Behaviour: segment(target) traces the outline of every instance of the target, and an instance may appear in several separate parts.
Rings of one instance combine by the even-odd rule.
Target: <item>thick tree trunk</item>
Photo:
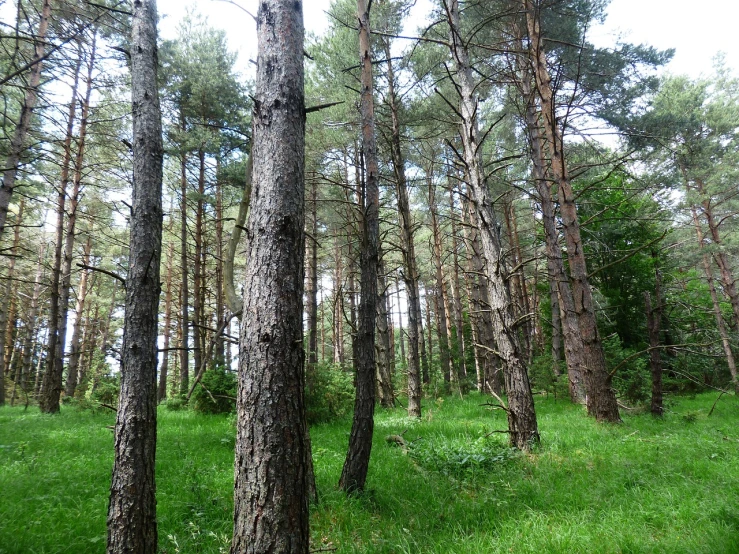
[[[151,554],[157,552],[155,481],[157,362],[158,309],[160,292],[160,268],[163,212],[162,207],[162,179],[163,149],[157,73],[157,16],[155,0],[139,0],[133,4],[131,56],[132,72],[133,152],[133,185],[129,255],[124,323],[124,336],[121,354],[121,385],[115,432],[115,455],[107,522],[108,528],[107,553],[112,554],[136,553]]]
[[[89,270],[84,269],[82,272],[77,292],[77,299],[75,309],[75,322],[71,339],[69,360],[66,384],[65,385],[65,395],[70,398],[74,396],[78,384],[81,340],[83,326],[83,318],[87,293],[89,275]],[[90,233],[85,246],[83,261],[84,265],[89,266],[92,243],[92,237]]]
[[[303,50],[304,32],[301,1],[291,0],[262,0],[257,17],[258,50],[254,121],[252,209],[247,225],[249,239],[246,271],[244,307],[241,326],[235,482],[234,534],[231,549],[232,554],[307,554],[309,550],[307,451],[304,392],[303,303],[304,273],[304,151],[305,113],[303,90]]]
[[[82,60],[81,50],[75,66],[74,81],[67,119],[66,137],[63,146],[63,154],[60,183],[57,192],[57,200],[56,213],[57,217],[54,258],[50,291],[50,304],[49,327],[47,339],[47,350],[46,371],[44,375],[39,404],[42,413],[57,413],[60,409],[60,398],[62,390],[64,340],[60,335],[60,321],[63,315],[66,319],[66,312],[62,312],[61,291],[63,258],[64,250],[64,223],[67,189],[71,164],[73,132],[76,118],[77,91]]]
[[[44,0],[40,13],[40,17],[38,29],[34,43],[34,59],[35,63],[31,66],[24,98],[20,108],[20,112],[17,125],[13,134],[4,167],[3,178],[0,187],[0,240],[3,235],[8,212],[14,189],[19,166],[25,147],[26,137],[30,128],[32,115],[36,105],[43,64],[42,61],[47,43],[46,39],[51,11],[51,0]]]
[[[159,382],[157,392],[157,403],[161,402],[166,399],[167,391],[167,381],[169,369],[171,327],[172,294],[172,290],[173,282],[172,278],[174,257],[174,243],[170,242],[168,247],[167,258],[167,271],[165,281],[166,288],[164,314],[165,318],[163,332],[163,356],[159,374]]]
[[[525,13],[529,40],[529,60],[533,67],[534,80],[541,104],[541,110],[544,122],[544,133],[550,157],[550,171],[558,189],[560,208],[568,257],[575,312],[578,317],[579,329],[584,351],[584,377],[588,413],[600,421],[621,422],[615,392],[611,386],[611,377],[606,367],[605,358],[599,333],[577,213],[574,192],[571,185],[564,158],[562,131],[557,120],[550,78],[540,30],[539,14],[531,0],[521,0],[521,6]]]
[[[508,428],[511,445],[524,450],[530,449],[531,443],[539,441],[537,420],[526,367],[518,341],[508,285],[508,275],[497,230],[497,222],[485,179],[481,157],[477,116],[478,106],[467,49],[460,33],[460,14],[457,0],[445,1],[450,31],[450,42],[457,69],[457,82],[460,95],[461,134],[470,195],[477,214],[488,284],[489,301],[498,354],[503,363],[504,377],[508,399]]]
[[[353,421],[347,454],[339,483],[339,488],[350,493],[364,490],[370,459],[374,424],[376,360],[375,355],[375,325],[376,315],[379,249],[379,168],[375,135],[375,126],[369,9],[366,0],[357,0],[359,27],[359,54],[362,67],[360,108],[362,135],[362,151],[366,166],[365,193],[361,206],[364,215],[362,219],[361,272],[361,295],[355,361],[357,386]]]

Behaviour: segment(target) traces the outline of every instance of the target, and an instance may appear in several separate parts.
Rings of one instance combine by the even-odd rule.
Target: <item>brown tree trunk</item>
[[[450,186],[449,192],[451,229],[453,262],[452,271],[452,279],[451,283],[453,308],[455,321],[457,348],[459,359],[458,369],[460,382],[467,376],[466,361],[466,352],[464,338],[463,316],[460,287],[459,268],[459,258],[458,254],[459,244],[456,221],[456,213],[453,188]]]
[[[14,335],[12,331],[15,326],[13,314],[14,310],[12,306],[14,297],[13,292],[14,272],[20,244],[20,232],[25,204],[23,199],[20,204],[14,228],[14,236],[10,259],[3,289],[2,300],[0,300],[0,406],[5,405],[6,400],[5,381],[6,375],[10,369],[10,356],[6,354],[6,347],[12,344]],[[14,393],[17,386],[17,379],[15,379]]]
[[[457,81],[460,98],[461,131],[463,146],[463,160],[467,171],[469,192],[477,214],[488,284],[489,301],[498,355],[503,363],[505,384],[508,398],[508,429],[511,445],[527,451],[533,442],[538,442],[539,435],[535,409],[526,367],[518,341],[508,286],[508,275],[497,230],[497,222],[489,194],[482,163],[477,115],[478,105],[466,44],[462,41],[458,0],[444,0],[450,29],[450,44],[457,70]]]
[[[571,185],[564,157],[562,131],[556,118],[556,111],[548,68],[540,30],[539,14],[532,0],[521,0],[521,6],[525,13],[529,40],[529,57],[534,69],[534,79],[541,104],[541,110],[544,122],[544,133],[550,158],[550,170],[558,189],[560,208],[569,263],[570,275],[575,311],[578,317],[579,329],[584,351],[584,379],[588,413],[600,421],[621,422],[615,392],[611,386],[611,377],[608,372],[598,328],[578,218],[574,192]]]
[[[216,184],[215,227],[215,242],[216,252],[215,259],[216,265],[215,270],[216,278],[215,301],[215,315],[216,323],[215,327],[218,328],[225,322],[226,314],[225,312],[226,304],[224,293],[224,251],[223,214],[223,193],[220,175],[220,156],[216,160]],[[225,343],[223,333],[216,337],[214,360],[215,365],[222,367],[226,366],[225,355]],[[228,329],[224,330],[228,335]]]
[[[168,247],[167,258],[167,271],[165,281],[166,288],[164,313],[165,319],[163,333],[164,338],[163,343],[163,357],[159,375],[159,381],[157,393],[157,402],[161,402],[166,399],[167,391],[167,381],[169,368],[171,327],[172,291],[172,279],[174,255],[174,243],[170,242]]]
[[[692,207],[692,215],[700,250],[703,251],[702,256],[702,262],[713,305],[714,314],[722,344],[727,361],[727,363],[735,390],[739,395],[739,377],[737,373],[737,368],[730,341],[728,331],[725,324],[718,296],[714,282],[713,273],[708,255],[704,250],[705,246],[704,239],[703,230],[695,207]]]
[[[181,201],[180,214],[181,218],[180,227],[180,258],[181,262],[180,311],[180,395],[185,396],[189,389],[189,322],[189,278],[188,235],[187,213],[188,209],[187,194],[188,190],[187,173],[187,155],[182,152],[180,162],[180,187]],[[180,120],[181,131],[185,131],[185,117],[181,113]]]
[[[76,118],[77,90],[82,59],[81,46],[75,68],[74,81],[67,119],[66,137],[63,146],[63,154],[60,183],[57,192],[55,249],[50,290],[50,304],[49,327],[47,342],[47,351],[46,370],[44,374],[39,405],[42,413],[57,413],[60,409],[60,397],[62,390],[63,358],[64,342],[60,334],[60,321],[63,315],[66,319],[66,312],[62,312],[61,291],[63,258],[64,250],[64,222],[67,191],[71,163],[73,132]]]
[[[392,380],[392,375],[390,333],[388,322],[388,287],[385,272],[383,257],[381,251],[378,269],[378,284],[379,290],[378,299],[377,320],[376,324],[378,337],[377,346],[377,374],[376,378],[377,386],[377,395],[381,406],[385,408],[392,408],[395,404],[395,397]]]
[[[343,262],[338,233],[334,233],[334,267],[333,290],[334,294],[333,303],[333,323],[332,327],[333,341],[333,363],[343,367],[345,362],[344,353],[344,305],[343,282]]]
[[[30,128],[32,115],[36,105],[43,64],[42,61],[47,43],[46,39],[51,11],[51,0],[44,0],[40,13],[40,17],[38,29],[34,42],[34,63],[31,67],[24,98],[20,108],[20,112],[17,125],[13,134],[4,167],[3,178],[0,187],[0,240],[4,232],[6,220],[17,176],[19,166],[25,146],[26,137]]]
[[[408,299],[408,364],[407,368],[408,382],[408,417],[419,417],[421,413],[421,364],[419,347],[420,343],[420,302],[412,217],[411,216],[405,169],[405,159],[402,152],[401,137],[400,109],[395,89],[395,77],[392,62],[389,40],[384,38],[383,43],[386,59],[388,87],[386,101],[390,110],[392,124],[390,142],[391,157],[395,179],[403,261],[403,278]]]
[[[31,300],[30,309],[26,323],[21,372],[21,388],[27,392],[27,381],[29,377],[33,377],[33,367],[32,363],[35,346],[35,341],[37,330],[38,305],[41,292],[41,287],[47,243],[43,240],[40,249],[35,276],[33,294]]]
[[[205,283],[203,258],[205,251],[203,238],[205,187],[205,153],[202,146],[198,152],[198,192],[196,206],[196,215],[194,235],[194,243],[193,284],[194,288],[193,293],[193,339],[194,347],[193,354],[195,373],[199,371],[202,365],[205,352],[205,331],[206,321],[204,315],[204,304],[203,300]]]
[[[75,322],[71,339],[69,360],[66,384],[65,385],[65,395],[70,398],[74,396],[78,383],[79,364],[81,354],[80,350],[82,329],[84,328],[83,322],[89,275],[89,270],[83,269],[80,279],[77,294],[77,299],[75,309]],[[84,266],[89,266],[92,243],[92,235],[89,233],[85,247],[83,260]]]
[[[439,356],[444,382],[450,383],[454,373],[453,364],[451,358],[449,339],[450,335],[445,306],[445,302],[442,254],[442,235],[438,220],[438,206],[436,200],[436,186],[433,180],[433,166],[427,174],[428,199],[433,239],[433,255],[435,274],[435,309],[437,328],[437,336],[439,344]]]
[[[79,202],[82,189],[82,182],[91,95],[93,86],[93,72],[96,55],[96,32],[92,38],[88,60],[86,83],[86,91],[82,106],[79,135],[77,139],[77,151],[75,161],[75,168],[72,185],[72,190],[69,196],[69,211],[68,209],[59,298],[59,317],[57,346],[54,363],[60,379],[63,372],[66,341],[68,325],[68,318],[74,251]],[[73,368],[69,367],[66,391],[68,396],[72,396],[76,387],[77,373],[77,365]],[[71,381],[69,375],[73,376]]]
[[[303,62],[304,32],[301,2],[292,0],[262,0],[257,16],[258,50],[253,143],[253,188],[251,211],[247,225],[249,237],[241,330],[234,501],[234,531],[231,554],[307,554],[309,550],[307,452],[304,394],[303,301],[304,275],[304,153],[305,111],[303,91]]]
[[[374,424],[376,360],[375,355],[375,326],[378,296],[377,292],[379,249],[379,169],[375,136],[375,123],[370,33],[369,7],[366,0],[357,0],[359,27],[359,54],[362,67],[360,111],[362,134],[362,151],[366,166],[365,191],[362,207],[361,289],[355,363],[356,371],[356,394],[353,421],[347,454],[338,487],[348,493],[364,490],[370,459]]]
[[[157,66],[157,17],[155,0],[139,0],[133,4],[131,55],[133,131],[133,189],[130,225],[129,268],[127,276],[123,344],[121,352],[121,385],[115,430],[115,455],[107,522],[108,532],[107,553],[112,554],[136,553],[154,554],[157,550],[155,482],[157,359],[158,311],[160,291],[160,268],[163,212],[162,207],[162,185],[163,153],[161,115],[158,93]]]
[[[656,298],[657,306],[653,307],[650,294],[646,291],[644,292],[650,348],[650,367],[652,384],[651,407],[651,413],[655,416],[662,416],[664,410],[663,405],[662,382],[662,365],[660,351],[660,332],[661,310],[661,297],[659,284],[657,285]]]
[[[307,278],[306,282],[308,339],[308,366],[309,370],[317,364],[318,340],[318,302],[317,298],[318,288],[318,249],[317,236],[318,232],[317,209],[317,180],[315,174],[311,180],[311,189],[309,231],[307,238]]]

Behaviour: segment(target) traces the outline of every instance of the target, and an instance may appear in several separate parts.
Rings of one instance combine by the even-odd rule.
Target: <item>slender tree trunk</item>
[[[362,67],[360,108],[362,135],[362,151],[366,166],[365,193],[361,207],[364,215],[362,219],[361,274],[361,293],[355,363],[357,383],[353,422],[347,454],[339,484],[341,489],[348,493],[363,491],[369,466],[374,424],[376,359],[375,354],[375,325],[376,315],[379,249],[379,167],[376,142],[370,33],[369,7],[366,0],[356,0],[359,24],[359,54]]]
[[[71,339],[70,352],[67,377],[65,388],[65,395],[70,398],[74,396],[78,384],[81,340],[82,330],[84,326],[83,319],[87,294],[89,274],[89,270],[84,269],[81,275],[77,293],[77,299],[75,309],[75,322]],[[92,235],[90,234],[87,239],[85,247],[83,260],[84,264],[89,267],[92,244]]]
[[[189,270],[188,248],[187,195],[188,190],[187,173],[187,155],[182,152],[180,162],[180,171],[181,203],[180,214],[181,218],[180,225],[180,246],[181,274],[180,297],[180,352],[180,395],[185,396],[189,389]],[[185,132],[185,119],[182,113],[180,119],[181,130]]]
[[[395,89],[395,77],[392,63],[389,40],[385,38],[383,42],[386,58],[388,88],[386,100],[390,109],[392,125],[390,148],[396,188],[403,260],[404,264],[403,278],[408,298],[408,345],[409,351],[407,371],[408,377],[408,417],[419,417],[421,413],[421,364],[419,348],[421,332],[419,332],[420,324],[420,303],[413,228],[413,223],[410,210],[405,169],[405,161],[401,146],[401,127],[398,101]]]
[[[546,177],[546,173],[543,146],[544,140],[542,136],[531,84],[531,74],[524,66],[520,80],[520,86],[527,103],[525,117],[530,146],[534,180],[541,205],[551,297],[554,327],[556,313],[564,342],[570,396],[572,403],[584,403],[585,399],[583,379],[585,370],[585,350],[580,333],[580,325],[570,282],[566,274],[556,223],[555,208],[551,192],[550,184]],[[555,344],[553,331],[553,350]]]
[[[729,335],[723,316],[718,295],[715,287],[713,273],[708,255],[705,251],[705,247],[703,230],[695,207],[692,207],[692,215],[699,245],[702,252],[702,262],[713,305],[714,314],[722,344],[727,361],[727,363],[735,390],[739,395],[739,378],[735,360],[731,346]]]
[[[459,374],[460,382],[467,376],[466,361],[466,353],[464,341],[464,337],[463,316],[460,287],[459,268],[459,258],[458,253],[459,245],[456,221],[455,222],[456,214],[453,189],[450,185],[449,195],[450,205],[450,217],[451,227],[453,263],[452,272],[452,300],[454,309],[454,313],[456,333],[456,338],[458,346],[459,366]]]
[[[57,413],[60,409],[60,397],[62,390],[63,358],[64,342],[60,334],[60,321],[63,315],[66,319],[66,312],[62,312],[61,290],[64,247],[64,222],[67,191],[71,163],[73,132],[76,118],[77,91],[82,58],[80,45],[74,75],[74,81],[67,119],[67,126],[62,159],[60,184],[58,189],[56,213],[57,217],[56,230],[54,260],[52,271],[49,324],[49,330],[47,340],[47,366],[43,381],[39,403],[42,413]]]
[[[428,197],[433,239],[433,255],[435,274],[435,309],[437,328],[437,336],[439,344],[439,356],[444,382],[449,384],[454,373],[450,350],[448,324],[445,310],[443,269],[441,232],[438,220],[438,206],[436,200],[436,186],[433,181],[433,168],[427,174]]]
[[[341,250],[339,243],[339,236],[336,232],[334,235],[334,255],[335,259],[334,274],[333,324],[332,328],[333,336],[333,364],[339,364],[342,368],[345,362],[344,355],[344,308],[343,279],[343,262]]]
[[[407,370],[407,361],[404,336],[405,336],[403,321],[403,314],[401,304],[401,298],[399,281],[396,276],[395,284],[395,288],[397,304],[398,320],[398,335],[401,364],[404,372]]]
[[[13,344],[14,338],[13,328],[15,327],[13,302],[15,297],[13,293],[13,286],[16,260],[18,255],[20,243],[20,233],[26,201],[22,200],[19,207],[14,228],[14,237],[11,252],[12,256],[9,261],[7,273],[4,284],[2,298],[0,302],[0,406],[4,405],[6,400],[5,381],[6,374],[11,368],[10,360],[11,356],[6,354],[6,349],[9,351],[13,348],[7,348]]]
[[[234,534],[231,549],[232,554],[308,554],[309,548],[307,441],[304,398],[303,298],[304,280],[304,153],[305,111],[303,91],[303,50],[304,32],[301,2],[292,0],[262,0],[257,16],[258,51],[253,144],[253,187],[251,211],[247,225],[249,237],[243,314],[241,326],[235,482]]]
[[[31,125],[31,119],[37,102],[43,64],[42,60],[44,55],[47,42],[46,38],[51,11],[51,0],[44,0],[41,9],[38,30],[34,42],[34,63],[31,67],[24,98],[20,108],[20,112],[17,125],[13,134],[5,162],[2,183],[0,187],[0,240],[4,232],[8,212],[17,177],[19,166],[25,147],[26,138]]]
[[[193,356],[196,373],[201,369],[205,352],[205,329],[206,321],[204,317],[204,304],[203,300],[204,290],[204,270],[203,257],[205,251],[203,237],[203,226],[205,190],[205,153],[202,147],[198,152],[199,169],[198,176],[198,193],[196,205],[196,217],[194,235],[194,244],[193,283],[194,287],[193,294],[193,311],[194,315],[193,326],[193,341],[194,345]]]
[[[606,367],[605,358],[599,333],[577,213],[574,192],[571,185],[564,158],[562,131],[557,120],[552,89],[540,29],[539,17],[532,0],[521,0],[521,6],[525,13],[529,40],[529,60],[533,67],[534,80],[541,104],[541,110],[544,122],[544,133],[550,157],[550,171],[558,189],[560,208],[568,257],[575,312],[578,317],[579,329],[584,351],[584,379],[588,413],[599,421],[621,422],[615,392],[611,386],[611,377]]]
[[[380,254],[380,261],[378,267],[378,283],[379,289],[376,327],[378,335],[377,348],[377,394],[381,406],[385,408],[392,408],[395,404],[395,398],[392,379],[390,332],[388,322],[388,298],[387,292],[388,288],[382,254]]]
[[[653,307],[650,294],[646,291],[644,292],[650,348],[650,367],[652,382],[651,411],[652,415],[657,416],[663,416],[662,371],[662,365],[660,351],[660,330],[661,312],[660,287],[658,283],[656,295],[657,306]]]
[[[21,370],[21,388],[26,391],[28,377],[33,375],[33,353],[35,349],[34,339],[37,333],[37,326],[38,306],[41,290],[42,277],[44,272],[44,262],[47,245],[46,241],[42,241],[39,254],[35,276],[33,294],[31,300],[30,309],[26,323],[25,336],[23,350],[23,358]]]
[[[66,344],[73,261],[79,202],[83,184],[82,180],[91,96],[93,85],[93,72],[96,55],[96,32],[92,38],[88,60],[86,83],[86,91],[82,106],[79,135],[77,141],[77,151],[74,165],[75,169],[72,184],[72,190],[69,196],[69,211],[68,209],[59,298],[59,315],[57,348],[55,352],[55,371],[62,377],[64,365],[64,352]],[[68,368],[68,377],[65,392],[68,396],[72,396],[76,387],[78,358],[75,367]]]
[[[157,73],[157,16],[155,0],[139,0],[133,4],[131,53],[133,132],[133,185],[129,255],[124,323],[124,336],[121,354],[121,385],[115,432],[115,454],[107,523],[108,529],[107,554],[141,553],[154,554],[157,550],[155,481],[157,362],[158,311],[160,291],[160,268],[163,212],[162,205],[162,179],[163,149]]]
[[[460,14],[457,0],[445,0],[450,31],[450,41],[457,68],[457,79],[460,98],[461,131],[465,164],[469,181],[468,187],[478,220],[489,290],[489,300],[498,354],[503,363],[505,384],[508,397],[508,428],[511,445],[524,450],[529,449],[532,442],[538,442],[539,434],[535,410],[526,367],[518,341],[507,281],[508,275],[497,230],[497,222],[484,176],[481,157],[477,116],[478,106],[469,58],[465,44],[460,35]]]
[[[217,156],[216,163],[216,184],[215,228],[216,234],[215,238],[216,254],[215,258],[216,264],[215,272],[216,276],[215,305],[216,323],[215,327],[219,328],[225,320],[226,316],[225,310],[226,304],[224,293],[224,251],[223,214],[223,193],[220,173],[221,159]],[[214,359],[216,365],[223,367],[226,365],[225,358],[225,343],[223,334],[220,334],[216,339]],[[228,329],[224,330],[228,335]]]
[[[310,228],[307,240],[307,263],[308,272],[306,286],[306,293],[308,305],[307,316],[308,338],[308,370],[316,365],[318,360],[317,356],[318,348],[317,340],[318,314],[318,302],[317,298],[318,288],[318,249],[317,236],[318,232],[317,209],[317,180],[315,174],[311,180],[311,208],[309,224]]]
[[[170,349],[172,297],[173,278],[172,280],[174,256],[174,242],[169,242],[167,257],[167,270],[165,281],[166,292],[165,297],[164,317],[165,315],[163,334],[164,338],[163,343],[163,356],[159,374],[159,381],[157,393],[157,402],[165,401],[167,393],[167,382],[169,367]]]

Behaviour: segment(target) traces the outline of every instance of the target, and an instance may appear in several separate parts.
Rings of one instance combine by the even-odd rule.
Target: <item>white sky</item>
[[[612,0],[605,26],[592,29],[591,38],[599,47],[613,45],[619,35],[628,42],[649,44],[661,49],[676,48],[675,58],[666,69],[672,73],[685,73],[693,77],[710,73],[712,59],[718,51],[726,52],[728,65],[739,74],[739,40],[737,40],[736,23],[739,18],[739,2],[735,0],[703,0],[699,3],[692,0]],[[231,48],[239,53],[238,67],[241,71],[248,70],[248,59],[256,57],[255,23],[248,15],[235,6],[219,0],[199,0],[192,2],[177,0],[159,0],[158,4],[161,17],[160,33],[163,38],[175,38],[177,23],[183,16],[187,6],[193,6],[206,15],[211,26],[226,30]],[[328,28],[328,17],[325,12],[330,7],[330,0],[304,0],[304,13],[307,30],[320,34]],[[423,24],[430,5],[430,0],[419,0],[412,14],[412,20],[407,23],[408,32]],[[252,13],[256,13],[258,0],[234,0]]]

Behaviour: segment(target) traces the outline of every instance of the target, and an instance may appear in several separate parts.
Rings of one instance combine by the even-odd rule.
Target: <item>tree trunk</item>
[[[653,308],[650,293],[644,292],[650,348],[650,368],[652,381],[651,412],[653,416],[662,416],[664,410],[663,405],[662,382],[662,365],[660,351],[660,338],[661,304],[659,288],[660,288],[658,283],[656,296],[657,306]]]
[[[378,336],[377,347],[377,394],[381,406],[388,409],[395,406],[395,398],[392,379],[390,332],[388,322],[388,298],[387,291],[388,287],[385,272],[383,257],[381,252],[378,268],[378,283],[379,289],[376,327]]]
[[[71,339],[70,352],[67,376],[65,388],[65,395],[70,398],[74,396],[78,383],[78,371],[81,353],[80,349],[83,324],[83,318],[87,293],[89,274],[89,270],[83,269],[80,279],[77,294],[77,299],[75,309],[75,322]],[[85,266],[89,266],[92,243],[92,235],[90,234],[87,239],[85,247],[83,261]]]
[[[408,417],[419,417],[421,412],[421,364],[419,348],[421,332],[419,332],[420,324],[420,303],[413,228],[413,224],[410,209],[405,168],[405,161],[401,146],[401,127],[398,101],[395,89],[395,77],[392,62],[389,40],[384,38],[383,43],[386,59],[388,88],[386,99],[390,111],[392,126],[390,145],[391,156],[396,187],[398,212],[401,235],[401,244],[403,260],[403,278],[408,299],[408,346],[409,350],[407,371],[408,377]]]
[[[292,0],[263,0],[260,4],[257,19],[258,50],[253,143],[253,188],[251,210],[247,226],[249,237],[241,330],[234,505],[234,532],[231,554],[307,554],[309,550],[306,429],[304,395],[303,300],[304,276],[304,151],[305,113],[303,90],[303,52],[304,32],[301,2]]]
[[[124,336],[121,354],[121,385],[115,430],[115,455],[107,522],[108,530],[107,553],[112,554],[137,553],[154,554],[157,550],[155,482],[157,359],[158,311],[160,291],[160,267],[163,217],[162,196],[163,145],[157,74],[157,17],[155,0],[139,0],[133,4],[131,56],[133,131],[133,185],[129,255],[124,323]]]
[[[47,43],[46,39],[51,11],[51,0],[44,0],[41,10],[38,30],[34,42],[34,63],[31,67],[24,98],[20,108],[18,123],[13,134],[4,167],[3,178],[0,188],[0,240],[3,235],[7,216],[15,185],[19,166],[25,146],[26,137],[30,128],[33,111],[36,105],[43,64],[42,61]]]
[[[558,189],[560,208],[568,257],[575,311],[578,317],[579,329],[584,351],[584,377],[588,413],[600,421],[621,422],[615,392],[611,386],[611,377],[606,367],[605,358],[599,333],[577,213],[574,192],[571,185],[564,158],[562,131],[557,120],[551,83],[541,35],[539,17],[532,0],[521,0],[521,6],[525,13],[529,39],[529,54],[544,121],[544,133],[550,156],[550,170]]]
[[[478,106],[468,53],[460,34],[460,14],[457,0],[445,1],[450,29],[450,41],[457,68],[457,80],[460,96],[461,134],[470,195],[477,214],[489,290],[489,301],[498,354],[503,363],[505,384],[508,397],[508,429],[511,445],[527,451],[533,442],[538,442],[539,436],[536,415],[526,367],[518,341],[507,281],[508,275],[497,230],[498,226],[485,179],[481,157],[477,116]]]
[[[375,325],[376,315],[379,249],[379,167],[375,134],[375,126],[369,9],[366,0],[357,0],[359,27],[359,54],[362,67],[360,108],[362,135],[362,151],[366,166],[365,193],[361,204],[363,215],[362,222],[361,271],[361,295],[355,361],[357,385],[353,421],[347,454],[338,486],[347,493],[362,491],[365,485],[370,459],[374,424],[376,360],[375,355]]]
[[[62,311],[61,293],[62,271],[64,248],[64,222],[67,191],[71,161],[74,124],[76,119],[77,91],[82,58],[80,49],[74,72],[74,81],[67,119],[66,137],[63,146],[63,154],[60,184],[58,189],[56,213],[57,217],[54,259],[52,271],[52,282],[50,288],[50,304],[49,327],[47,342],[47,365],[43,380],[39,405],[42,413],[57,413],[60,409],[60,396],[62,391],[63,357],[64,343],[60,334],[60,321],[63,315],[66,319],[66,313]]]
[[[41,292],[41,287],[47,243],[44,240],[41,245],[38,259],[33,292],[31,300],[30,309],[26,323],[25,336],[23,350],[23,357],[21,371],[21,388],[27,392],[27,380],[29,376],[33,376],[33,352],[35,348],[35,341],[37,330],[38,305]]]
[[[167,381],[169,368],[171,327],[172,289],[173,284],[172,279],[174,252],[174,243],[170,242],[168,247],[167,260],[167,271],[165,281],[166,288],[164,313],[165,317],[163,333],[164,338],[163,343],[163,357],[159,375],[159,381],[157,393],[157,403],[161,402],[166,399],[167,391]]]
[[[464,337],[463,316],[460,287],[459,268],[459,258],[458,254],[459,244],[457,232],[456,217],[456,213],[453,188],[450,186],[449,192],[450,208],[450,214],[453,261],[452,274],[452,298],[456,332],[456,338],[458,347],[457,351],[459,358],[459,374],[460,384],[467,375],[466,362],[466,353],[464,341]]]
[[[224,293],[224,258],[223,209],[223,193],[220,172],[220,156],[216,160],[216,181],[215,185],[216,189],[215,222],[215,239],[216,253],[215,258],[216,266],[215,315],[216,323],[215,327],[219,328],[226,320],[225,308],[226,304]],[[214,360],[215,366],[226,367],[225,354],[225,343],[223,333],[216,337]],[[229,334],[226,328],[224,333]]]
[[[451,360],[449,339],[448,324],[446,314],[444,295],[444,283],[442,265],[442,245],[441,232],[438,220],[438,206],[436,200],[436,186],[433,180],[433,166],[427,174],[428,199],[433,239],[433,255],[435,274],[435,309],[437,328],[437,336],[439,343],[439,356],[444,382],[450,384],[453,374],[453,364]]]
[[[315,174],[311,181],[311,196],[310,229],[307,238],[307,270],[306,293],[308,305],[307,314],[308,340],[308,366],[309,370],[317,364],[318,339],[317,335],[318,319],[318,303],[317,299],[318,287],[318,249],[317,236],[318,232],[317,211],[317,180]]]
[[[735,359],[731,347],[728,331],[725,324],[718,296],[714,282],[713,274],[708,255],[704,250],[705,246],[702,226],[701,226],[696,209],[692,207],[692,215],[699,245],[702,252],[702,262],[713,305],[714,314],[725,355],[732,380],[735,390],[739,395],[739,379]]]
[[[203,259],[205,250],[203,240],[203,226],[205,190],[205,153],[202,146],[198,152],[198,192],[196,206],[196,217],[194,235],[194,244],[193,283],[194,287],[193,294],[193,339],[194,347],[193,354],[195,373],[200,371],[205,353],[205,329],[206,321],[204,317],[204,304],[203,299],[205,283],[204,278],[204,268]]]

